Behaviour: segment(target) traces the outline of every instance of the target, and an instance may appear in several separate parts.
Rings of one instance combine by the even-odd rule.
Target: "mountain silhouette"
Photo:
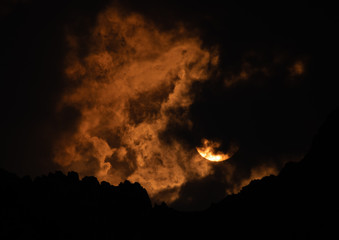
[[[118,236],[125,236],[125,238],[131,238],[143,220],[148,214],[152,206],[146,190],[137,183],[132,184],[128,180],[118,186],[113,186],[106,182],[99,183],[95,177],[86,177],[80,180],[78,174],[74,172],[70,172],[66,175],[58,171],[47,176],[38,177],[33,181],[28,177],[20,178],[3,170],[0,171],[1,201],[1,239],[114,239]]]
[[[211,239],[215,238],[244,239],[250,238],[267,239],[332,239],[337,233],[338,220],[337,173],[336,164],[338,160],[337,151],[339,144],[339,109],[336,109],[328,118],[317,134],[309,151],[301,161],[288,163],[282,170],[278,176],[269,176],[259,180],[255,180],[241,190],[240,193],[228,196],[220,202],[211,206],[208,210],[198,213],[182,213],[170,211],[164,208],[160,209],[157,218],[162,217],[162,224],[157,226],[160,232],[166,232],[166,229],[178,229],[178,232],[168,231],[173,235],[168,239],[178,236],[193,239]]]
[[[113,186],[106,182],[99,183],[95,177],[86,177],[81,180],[76,172],[70,172],[66,175],[60,171],[32,179],[28,177],[21,178],[4,170],[0,170],[1,239],[174,239],[211,239],[215,238],[232,239],[323,239],[334,238],[336,233],[338,210],[336,161],[338,161],[337,152],[339,144],[339,109],[336,109],[328,118],[317,134],[309,151],[300,162],[286,164],[278,176],[269,176],[259,180],[254,180],[237,194],[228,196],[220,202],[201,212],[181,212],[170,208],[164,203],[153,207],[146,191],[140,184],[126,181],[118,186]]]

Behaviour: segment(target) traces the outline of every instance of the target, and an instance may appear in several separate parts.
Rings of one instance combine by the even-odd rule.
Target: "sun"
[[[206,139],[202,139],[202,146],[200,147],[196,147],[196,149],[201,156],[206,159],[213,162],[219,162],[227,160],[233,156],[234,152],[238,150],[237,148],[233,147],[233,150],[236,150],[229,153],[224,153],[220,151],[215,150],[220,147],[221,143],[213,141]]]

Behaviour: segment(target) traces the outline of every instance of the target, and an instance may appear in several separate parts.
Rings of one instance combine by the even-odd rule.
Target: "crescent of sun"
[[[206,159],[213,162],[219,162],[227,160],[233,156],[234,152],[238,150],[237,148],[232,151],[229,153],[225,153],[218,151],[214,150],[219,147],[220,147],[220,143],[211,141],[206,139],[202,139],[202,146],[200,147],[196,147],[196,149],[201,156]]]

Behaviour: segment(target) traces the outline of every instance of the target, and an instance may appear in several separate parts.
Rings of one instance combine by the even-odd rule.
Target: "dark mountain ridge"
[[[151,202],[145,189],[141,187],[138,183],[131,184],[128,180],[118,186],[113,186],[106,182],[99,183],[95,177],[85,177],[80,181],[78,174],[74,172],[70,172],[66,175],[59,171],[48,174],[48,176],[37,177],[33,181],[28,177],[19,178],[13,174],[0,169],[1,211],[1,239],[111,239],[115,236],[123,234],[128,238],[132,233],[131,228],[137,227],[144,217],[148,215],[152,207]]]
[[[310,150],[300,162],[287,163],[278,176],[267,176],[260,180],[255,180],[243,188],[240,193],[228,196],[220,202],[213,205],[205,211],[197,213],[180,213],[164,207],[159,208],[155,218],[162,223],[155,226],[158,232],[167,232],[168,239],[178,236],[182,238],[209,239],[217,238],[242,239],[252,238],[265,239],[331,239],[337,235],[336,229],[338,225],[338,185],[336,164],[338,160],[337,151],[339,144],[339,109],[336,109],[328,118],[315,137]]]
[[[260,237],[262,239],[325,239],[334,237],[338,210],[336,161],[338,160],[337,151],[339,143],[339,109],[336,109],[329,117],[316,136],[308,153],[299,163],[288,163],[282,170],[278,176],[269,176],[262,179],[253,181],[238,194],[228,196],[220,202],[201,212],[180,212],[163,205],[153,207],[146,191],[140,184],[126,181],[118,186],[113,186],[106,182],[99,183],[95,177],[86,177],[81,180],[76,172],[70,172],[66,175],[61,172],[51,173],[47,176],[38,177],[33,180],[29,177],[20,178],[4,170],[0,170],[1,211],[1,239],[149,239],[171,239],[175,238],[204,239],[221,238],[239,239]]]

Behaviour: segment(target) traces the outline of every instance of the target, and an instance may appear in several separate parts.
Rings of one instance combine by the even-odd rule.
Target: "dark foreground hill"
[[[146,191],[138,183],[132,184],[127,181],[115,187],[105,182],[99,183],[95,177],[86,177],[80,181],[77,173],[71,172],[66,175],[60,172],[37,178],[33,181],[28,177],[21,178],[2,170],[0,171],[1,211],[1,239],[256,239],[336,239],[338,235],[336,229],[338,225],[337,171],[336,164],[339,159],[337,151],[339,144],[339,110],[336,110],[319,131],[308,154],[298,163],[288,163],[278,176],[270,176],[259,180],[253,181],[238,194],[227,197],[204,212],[185,213],[176,211],[165,206],[152,206]]]
[[[140,225],[149,214],[152,206],[146,190],[141,187],[137,182],[133,184],[127,181],[117,186],[113,186],[106,182],[99,183],[95,177],[86,177],[79,181],[78,173],[70,172],[67,176],[60,172],[52,173],[47,176],[39,177],[33,181],[28,177],[21,178],[2,170],[0,171],[1,211],[1,231],[0,239],[114,239],[118,236],[123,236],[130,239],[138,229]]]
[[[282,170],[278,176],[269,176],[262,179],[253,181],[247,186],[243,188],[239,194],[229,196],[206,211],[198,213],[187,213],[185,217],[168,209],[159,209],[157,215],[160,223],[155,227],[161,232],[172,234],[172,239],[176,236],[192,239],[337,239],[339,228],[338,214],[339,210],[338,193],[338,167],[337,169],[339,142],[339,108],[328,117],[316,136],[308,153],[299,163],[288,163]],[[182,229],[181,234],[172,229]]]

